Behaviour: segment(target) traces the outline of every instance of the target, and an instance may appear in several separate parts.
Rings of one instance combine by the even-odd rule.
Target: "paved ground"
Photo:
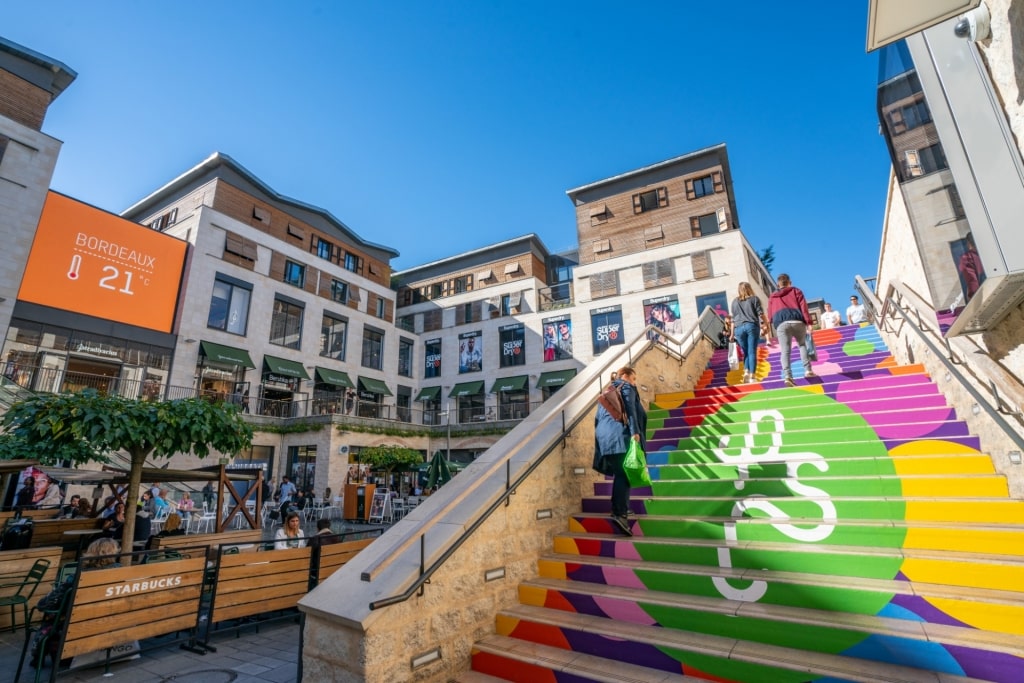
[[[141,642],[143,651],[139,659],[111,664],[109,676],[104,676],[104,665],[63,674],[57,679],[62,683],[79,683],[117,679],[131,683],[294,683],[299,681],[298,668],[300,630],[297,611],[295,616],[257,626],[248,624],[238,628],[222,628],[213,632],[209,643],[218,651],[199,654],[181,649],[178,640],[170,645],[168,636]],[[13,633],[6,631],[0,633],[0,683],[22,683],[34,681],[35,670],[26,663],[18,682],[14,678],[25,637],[23,628]],[[332,526],[335,532],[371,530],[376,527],[369,525],[353,525],[336,521]],[[50,670],[48,659],[39,680],[49,681]],[[305,526],[307,535],[316,528]],[[265,537],[271,536],[272,530],[266,530]]]

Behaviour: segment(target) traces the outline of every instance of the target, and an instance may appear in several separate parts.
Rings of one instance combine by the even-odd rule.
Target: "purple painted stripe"
[[[608,638],[595,633],[583,632],[571,629],[559,628],[562,634],[570,644],[572,651],[585,653],[601,657],[677,674],[682,674],[682,663],[666,654],[660,649],[650,644],[633,641],[623,641],[617,638]]]

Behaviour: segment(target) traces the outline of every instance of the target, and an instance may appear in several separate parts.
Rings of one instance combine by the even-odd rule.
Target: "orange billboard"
[[[52,191],[47,196],[18,295],[20,300],[164,332],[172,330],[187,243]]]

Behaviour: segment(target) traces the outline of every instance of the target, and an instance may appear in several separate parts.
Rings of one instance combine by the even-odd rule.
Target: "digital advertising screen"
[[[172,331],[187,243],[52,191],[47,196],[18,295],[20,300],[168,333]]]

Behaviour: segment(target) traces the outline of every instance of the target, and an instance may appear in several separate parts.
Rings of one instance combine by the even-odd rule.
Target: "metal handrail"
[[[722,321],[710,308],[706,308],[683,339],[677,339],[650,325],[619,353],[605,361],[591,378],[580,374],[570,384],[581,378],[585,379],[571,395],[564,396],[558,404],[551,407],[542,422],[560,416],[562,423],[561,432],[515,480],[511,482],[511,455],[492,464],[490,469],[480,475],[477,481],[484,481],[499,470],[504,464],[506,481],[505,489],[441,554],[429,567],[425,566],[426,535],[433,525],[458,504],[460,497],[448,502],[447,506],[425,522],[426,526],[419,534],[393,549],[391,553],[361,575],[362,581],[369,581],[394,559],[407,550],[414,541],[419,541],[420,575],[412,584],[399,594],[369,603],[369,609],[374,610],[403,602],[420,593],[433,574],[446,562],[499,507],[507,504],[518,488],[555,449],[575,427],[589,412],[589,408],[596,402],[597,392],[587,407],[570,420],[566,419],[565,406],[576,398],[596,381],[600,387],[607,370],[622,362],[623,355],[631,363],[634,355],[633,350],[639,345],[638,356],[651,347],[662,346],[682,359],[702,338],[717,342],[717,336],[724,327]],[[655,339],[648,339],[648,331],[652,332]],[[518,447],[524,447],[524,442],[520,441]]]
[[[1004,418],[1003,403],[993,381],[984,384],[996,402],[996,407],[992,406],[987,398],[976,388],[975,384],[960,368],[963,364],[954,360],[949,341],[945,339],[945,350],[933,341],[930,336],[941,336],[938,331],[929,329],[922,320],[920,312],[917,308],[912,312],[903,307],[896,296],[905,294],[894,284],[890,284],[885,294],[885,302],[880,302],[858,275],[854,285],[865,297],[865,301],[870,302],[873,314],[877,310],[875,320],[880,323],[889,317],[898,314],[958,382],[1018,448],[1024,450],[1024,436]],[[1016,418],[1020,426],[1024,427],[1024,416],[1018,411],[1012,413]],[[882,303],[880,310],[877,303]]]

